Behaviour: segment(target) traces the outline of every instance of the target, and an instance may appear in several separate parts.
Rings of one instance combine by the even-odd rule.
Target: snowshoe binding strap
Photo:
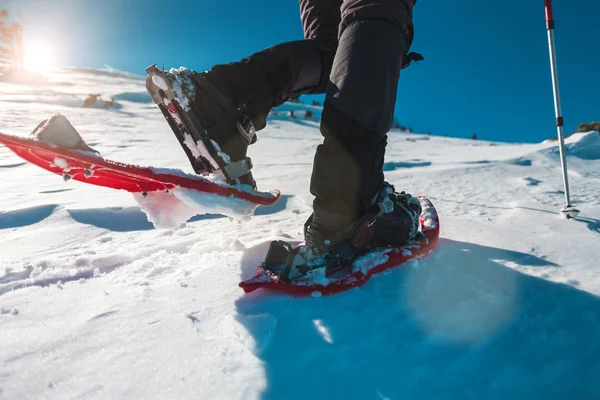
[[[419,218],[420,217],[421,205],[419,199],[408,194],[404,192],[394,194],[395,199],[394,204],[404,210],[408,215],[412,217],[413,222],[409,236],[412,240],[417,234],[418,236],[420,223]],[[416,213],[415,209],[420,210]]]
[[[324,268],[328,271],[334,270],[344,263],[350,261],[358,255],[355,248],[348,242],[340,238],[350,238],[354,230],[359,230],[367,224],[372,224],[376,217],[376,213],[369,213],[341,232],[339,236],[334,239],[335,241],[324,239],[322,248],[316,249],[310,249],[306,247],[294,247],[290,244],[284,241],[272,241],[264,261],[261,265],[263,269],[269,271],[283,281],[288,282],[305,275],[313,270]],[[310,223],[312,220],[312,214],[305,225],[305,230],[309,228]]]
[[[311,271],[324,268],[328,271],[334,270],[345,263],[350,261],[357,256],[350,244],[346,242],[341,243],[330,252],[316,258],[309,250],[304,247],[299,247],[295,248],[290,244],[284,241],[272,241],[262,266],[262,268],[269,271],[285,282],[289,282],[295,279],[306,275]]]
[[[285,282],[289,282],[295,278],[305,275],[311,268],[307,264],[306,260],[302,256],[292,245],[284,241],[273,241],[270,245],[265,259],[262,264],[263,268],[273,273]]]
[[[227,177],[231,180],[237,179],[249,173],[252,169],[253,165],[249,157],[245,157],[245,158],[238,161],[227,164],[222,169]]]
[[[357,246],[354,240],[365,229],[376,223],[377,219],[401,209],[412,222],[407,242],[423,242],[427,240],[423,233],[419,231],[422,208],[419,199],[404,192],[397,193],[392,185],[384,183],[383,187],[373,198],[367,211],[358,219],[346,227],[334,234],[326,237],[319,231],[311,228],[314,214],[305,222],[305,238],[309,233],[311,237],[311,244],[310,248],[306,246],[295,247],[284,241],[273,241],[261,268],[269,271],[283,281],[288,282],[305,275],[312,271],[324,268],[328,274],[335,274],[339,268],[361,255],[378,246],[376,242],[365,242]]]
[[[396,205],[402,206],[392,199],[392,195],[395,193],[395,189],[392,185],[385,183],[381,190],[373,197],[370,207],[365,214],[345,228],[333,235],[330,239],[325,241],[325,246],[335,246],[340,243],[344,242],[353,237],[366,227],[373,225],[379,216],[392,212]],[[410,214],[406,207],[402,207],[406,212]],[[412,237],[415,233],[411,232]]]
[[[195,79],[196,83],[200,86],[228,113],[236,120],[236,124],[239,134],[250,144],[256,143],[256,131],[253,123],[250,117],[240,112],[230,100],[214,85],[204,76],[201,74],[196,74]]]

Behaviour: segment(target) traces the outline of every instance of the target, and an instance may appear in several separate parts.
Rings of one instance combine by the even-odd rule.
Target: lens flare
[[[46,42],[34,42],[24,44],[24,65],[26,69],[39,72],[48,70],[53,68],[54,64],[52,46]]]

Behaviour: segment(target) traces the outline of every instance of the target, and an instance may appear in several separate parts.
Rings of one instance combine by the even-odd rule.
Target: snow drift
[[[600,160],[600,134],[596,131],[593,131],[585,133],[575,133],[565,140],[565,151],[567,155],[579,158],[585,160]],[[543,151],[546,154],[553,156],[559,156],[559,150],[558,146],[554,146]]]

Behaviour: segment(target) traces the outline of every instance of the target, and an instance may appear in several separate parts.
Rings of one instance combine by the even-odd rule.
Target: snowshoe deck
[[[328,295],[342,292],[363,285],[371,276],[414,259],[422,259],[431,253],[437,245],[439,234],[439,219],[436,211],[430,200],[421,197],[422,212],[420,217],[421,227],[421,234],[414,240],[400,247],[391,247],[375,249],[347,264],[329,271],[324,268],[315,269],[302,276],[288,282],[282,279],[274,273],[259,265],[253,278],[240,282],[239,286],[247,293],[260,289],[266,289],[300,296],[317,295]]]
[[[29,162],[53,173],[62,176],[64,180],[74,180],[99,186],[124,190],[134,193],[146,193],[160,191],[166,191],[178,187],[224,196],[230,196],[260,205],[272,205],[277,201],[280,195],[279,191],[265,192],[252,191],[247,185],[231,186],[219,181],[214,181],[202,176],[187,174],[179,170],[174,169],[154,168],[122,163],[105,159],[98,154],[90,151],[80,150],[64,147],[48,141],[36,139],[29,139],[0,133],[0,143],[7,147],[20,157]]]

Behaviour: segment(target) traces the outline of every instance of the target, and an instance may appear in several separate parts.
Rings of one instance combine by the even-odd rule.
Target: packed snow
[[[495,143],[391,131],[385,165],[386,177],[401,190],[430,198],[440,214],[441,238],[437,250],[423,261],[414,261],[372,278],[364,287],[333,296],[298,298],[261,291],[245,296],[236,283],[252,275],[272,240],[302,241],[302,226],[312,210],[309,182],[315,149],[322,139],[318,129],[319,107],[290,103],[278,108],[249,152],[255,166],[253,172],[261,190],[280,189],[283,196],[275,206],[257,208],[248,221],[233,221],[218,214],[191,215],[196,212],[179,208],[180,219],[158,222],[145,214],[131,194],[69,181],[26,163],[0,145],[0,353],[0,399],[142,398],[147,399],[503,399],[507,398],[600,399],[600,138],[596,132],[577,134],[566,139],[572,200],[582,213],[576,220],[562,220],[558,213],[564,201],[557,143],[521,144]],[[25,136],[41,121],[59,112],[67,116],[88,144],[108,159],[193,172],[175,137],[145,91],[143,76],[111,70],[63,69],[28,84],[27,79],[0,81],[0,132]],[[82,103],[91,92],[116,100],[111,108],[82,108]],[[157,230],[152,223],[175,228]],[[140,205],[148,211],[148,199]]]
[[[136,193],[134,197],[140,208],[146,215],[147,219],[157,228],[176,228],[198,214],[217,214],[241,221],[247,221],[257,208],[256,204],[231,196],[225,197],[184,188],[177,187],[167,192]]]

